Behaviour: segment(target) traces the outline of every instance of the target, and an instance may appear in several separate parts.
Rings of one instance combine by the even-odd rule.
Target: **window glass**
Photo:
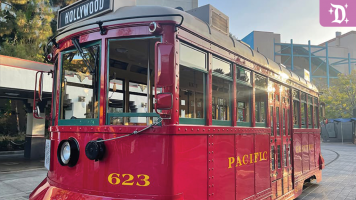
[[[293,90],[293,98],[299,100],[299,91],[297,90]]]
[[[314,100],[314,105],[318,105],[318,98],[315,97]]]
[[[267,99],[268,95],[266,91],[258,89],[256,89],[255,92],[255,121],[258,122],[266,122],[266,111]]]
[[[289,162],[289,166],[291,166],[291,148],[289,143],[288,146],[288,156]]]
[[[271,160],[272,168],[271,166],[273,172],[275,169],[275,150],[274,146],[271,146]]]
[[[204,52],[198,49],[187,45],[183,43],[180,43],[180,64],[185,66],[199,68],[205,70],[206,70],[206,60],[207,54]]]
[[[212,119],[215,120],[230,120],[231,110],[231,103],[230,99],[231,89],[231,81],[215,76],[213,76],[212,87]]]
[[[188,67],[180,66],[180,91],[179,93],[180,101],[179,118],[204,118],[205,115],[204,110],[204,79],[205,73],[201,72]]]
[[[124,113],[124,106],[125,108],[124,99],[124,83],[122,80],[118,80],[113,77],[112,78],[114,79],[110,80],[109,81],[110,87],[108,95],[108,113]],[[118,125],[124,125],[124,118],[122,117],[116,117],[111,119],[111,123],[109,124]]]
[[[313,104],[312,97],[313,96],[308,95],[308,104]]]
[[[271,126],[271,136],[274,136],[274,132],[273,127],[274,127],[273,120],[273,106],[270,107],[270,112]]]
[[[307,105],[306,103],[302,103],[301,114],[301,125],[304,126],[306,125],[306,121],[307,117],[306,112],[307,114]]]
[[[277,132],[277,136],[280,136],[280,122],[279,111],[279,107],[276,107],[276,122]]]
[[[291,110],[287,109],[287,125],[288,135],[292,134],[291,133],[290,124],[290,111]]]
[[[267,77],[257,74],[255,74],[255,86],[262,89],[266,90],[268,86],[268,81]]]
[[[284,166],[287,166],[287,146],[285,143],[283,147],[284,157]]]
[[[315,107],[314,110],[313,116],[314,120],[313,127],[317,129],[318,127],[319,122],[317,120],[318,107]]]
[[[299,126],[299,118],[300,114],[299,107],[300,104],[299,101],[295,100],[293,100],[293,108],[294,106],[293,111],[293,124],[297,126]]]
[[[250,84],[251,82],[251,71],[238,66],[236,68],[236,76],[237,80],[245,82]]]
[[[98,118],[98,106],[99,84],[99,77],[98,63],[95,63],[96,58],[100,52],[99,45],[96,45],[88,47],[82,47],[83,55],[88,61],[89,65],[94,68],[92,73],[88,68],[83,61],[83,59],[76,50],[64,54],[62,58],[61,92],[60,109],[60,119],[89,119]]]
[[[252,90],[252,88],[238,83],[237,82],[236,91],[237,111],[237,122],[250,122],[250,102]]]
[[[278,169],[281,168],[281,152],[280,145],[278,145],[277,148],[277,157]]]
[[[286,129],[284,119],[285,121],[285,108],[283,108],[282,118],[281,122],[283,127],[283,135],[286,135]]]
[[[229,63],[218,58],[214,57],[213,58],[213,72],[217,74],[224,75],[230,77],[232,77],[232,74],[231,63]]]
[[[307,102],[306,101],[306,94],[302,92],[301,95],[301,101]]]
[[[309,105],[308,120],[309,129],[310,128],[312,128],[312,120],[313,106],[311,105]]]
[[[153,115],[154,83],[155,70],[154,72],[155,57],[154,53],[155,44],[159,39],[144,38],[135,40],[115,39],[109,40],[109,48],[108,77],[108,85],[109,87],[107,95],[107,116],[108,114],[107,124],[114,125],[129,125],[142,126],[152,124],[156,118],[151,116],[143,116],[147,113]],[[138,114],[128,116],[128,113],[136,113]],[[163,92],[161,88],[157,88],[159,92]]]

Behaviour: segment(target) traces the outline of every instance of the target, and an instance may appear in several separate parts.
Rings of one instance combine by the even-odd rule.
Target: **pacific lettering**
[[[268,152],[266,151],[262,152],[256,152],[252,154],[246,154],[240,157],[241,156],[233,157],[228,157],[228,168],[232,168],[233,164],[235,164],[235,167],[239,167],[239,166],[251,164],[256,163],[262,161],[266,161],[267,159]],[[241,161],[242,159],[242,163]]]

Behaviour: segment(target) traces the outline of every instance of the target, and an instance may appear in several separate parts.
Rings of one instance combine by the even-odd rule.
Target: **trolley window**
[[[301,128],[306,128],[307,120],[307,108],[308,110],[306,100],[306,94],[302,92],[301,97],[301,107],[302,105],[301,110]]]
[[[314,109],[313,116],[314,120],[313,121],[313,126],[315,129],[319,128],[319,126],[318,128],[319,124],[317,116],[319,112],[318,107],[318,99],[316,98],[314,98]]]
[[[207,72],[206,68],[206,62],[207,54],[200,50],[182,43],[180,45],[180,57],[179,94],[179,120],[180,124],[192,124],[205,125],[205,94],[206,76]]]
[[[107,103],[107,124],[114,125],[144,126],[151,124],[157,119],[158,115],[153,112],[154,84],[154,74],[155,76],[154,66],[155,60],[154,51],[155,43],[160,40],[160,38],[154,37],[141,37],[143,38],[121,39],[111,39],[108,43],[108,69],[107,76],[108,80]],[[162,92],[162,90],[158,88],[157,92]]]
[[[180,43],[180,64],[186,66],[200,69],[205,70],[207,69],[206,60],[207,62],[207,54],[204,52],[198,49],[188,45],[184,43]]]
[[[250,117],[251,107],[250,105],[251,103],[252,87],[237,83],[236,87],[236,91],[237,117],[237,125],[240,126],[251,126],[251,115]]]
[[[280,116],[279,118],[280,114],[279,107],[276,107],[276,131],[277,131],[276,135],[279,136],[280,136]]]
[[[299,124],[300,110],[299,92],[298,90],[293,90],[293,124],[294,128],[299,128]]]
[[[231,108],[231,103],[232,85],[233,81],[231,72],[232,70],[232,64],[216,57],[213,57],[212,68],[213,68],[212,87],[212,124],[215,125],[231,126],[231,113],[232,115]]]
[[[98,42],[87,45],[80,46],[83,53],[79,53],[77,49],[62,52],[61,73],[61,82],[59,118],[58,125],[98,125],[99,121],[98,117],[99,95],[100,72],[99,68],[100,58],[100,43]]]
[[[270,116],[271,126],[270,124],[271,128],[271,136],[274,136],[274,131],[273,126],[274,128],[273,115],[273,106],[270,106]]]
[[[273,146],[271,146],[271,160],[272,168],[271,166],[273,172],[275,169],[275,147]]]
[[[307,102],[308,106],[308,109],[309,107],[308,112],[308,128],[313,128],[312,126],[313,122],[312,124],[313,117],[312,119],[313,109],[313,100],[312,96],[308,95],[307,94],[308,98],[308,104]]]
[[[256,126],[261,127],[265,127],[266,125],[266,114],[267,96],[267,92],[262,90],[256,89],[255,92],[255,118]]]

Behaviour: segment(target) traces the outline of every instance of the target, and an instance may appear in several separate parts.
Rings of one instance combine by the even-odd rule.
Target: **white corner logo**
[[[331,7],[329,11],[331,15],[334,11],[335,18],[335,20],[331,22],[334,23],[338,23],[340,24],[345,21],[346,23],[346,25],[349,21],[346,17],[346,10],[348,7],[347,3],[345,6],[339,5],[337,5],[331,4],[332,7],[336,9],[334,10]],[[340,20],[339,11],[341,11],[341,18]]]

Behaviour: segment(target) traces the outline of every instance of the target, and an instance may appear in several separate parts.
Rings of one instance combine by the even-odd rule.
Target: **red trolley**
[[[324,165],[320,150],[319,114],[322,110],[318,100],[318,90],[314,85],[257,52],[244,43],[235,39],[184,11],[165,7],[128,5],[117,8],[120,3],[107,0],[81,1],[59,11],[59,34],[50,41],[51,52],[47,58],[54,62],[53,83],[52,122],[48,143],[48,176],[30,195],[30,199],[152,199],[160,200],[183,199],[187,200],[210,199],[292,199],[301,194],[304,182],[313,179],[321,182],[321,171]],[[41,101],[41,80],[39,80],[39,92],[35,94],[37,103]],[[40,117],[36,108],[34,107],[35,117]]]

